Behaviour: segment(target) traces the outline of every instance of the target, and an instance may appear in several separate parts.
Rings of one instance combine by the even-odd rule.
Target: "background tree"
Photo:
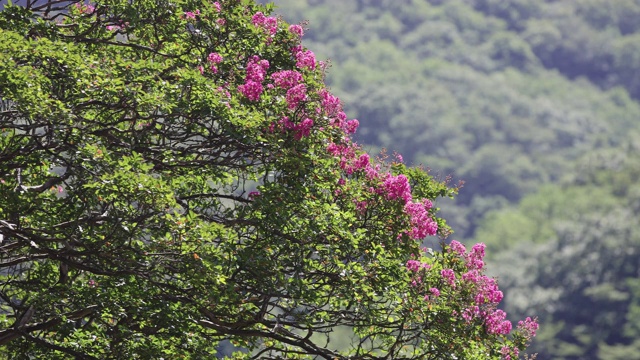
[[[424,237],[449,234],[445,222],[436,216],[435,199],[457,192],[419,168],[406,168],[399,156],[389,161],[374,160],[350,139],[359,122],[347,119],[339,100],[324,87],[324,65],[299,43],[305,29],[268,15],[271,9],[248,1],[105,1],[97,3],[38,1],[7,5],[0,14],[0,267],[0,352],[5,359],[48,358],[200,358],[213,356],[227,341],[241,349],[228,358],[470,358],[515,358],[535,334],[538,324],[527,317],[515,331],[498,304],[503,298],[494,280],[484,275],[484,245],[475,245],[469,252],[457,241],[439,250],[419,248]],[[347,349],[330,345],[334,329],[348,327],[353,335]]]

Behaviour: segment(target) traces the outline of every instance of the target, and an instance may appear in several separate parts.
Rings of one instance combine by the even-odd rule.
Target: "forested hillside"
[[[514,313],[539,313],[542,333],[534,346],[541,359],[630,359],[640,352],[640,304],[640,239],[638,222],[640,194],[637,154],[640,149],[640,0],[617,0],[542,1],[538,0],[393,0],[277,0],[278,10],[289,22],[310,21],[304,44],[333,65],[328,71],[328,82],[345,103],[350,116],[360,119],[359,141],[371,149],[382,148],[400,152],[409,164],[422,164],[443,179],[449,176],[465,182],[455,203],[442,207],[458,239],[485,241],[493,252],[502,252],[489,263],[507,288],[507,307]]]

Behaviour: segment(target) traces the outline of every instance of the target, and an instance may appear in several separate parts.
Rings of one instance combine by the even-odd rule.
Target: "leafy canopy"
[[[0,13],[0,345],[4,358],[201,358],[216,355],[222,343],[230,342],[239,349],[228,358],[501,358],[516,357],[535,333],[537,325],[531,318],[520,323],[516,332],[497,305],[503,297],[494,280],[484,275],[484,245],[477,245],[469,252],[457,241],[439,251],[419,248],[424,237],[450,233],[433,204],[438,197],[455,195],[455,191],[418,168],[406,168],[399,156],[390,161],[370,158],[351,138],[359,123],[346,117],[339,101],[324,85],[324,65],[299,43],[305,29],[268,15],[271,9],[248,1],[135,1],[108,0],[97,3],[34,1],[8,6]],[[338,348],[330,344],[333,332],[346,327],[353,333],[350,346]]]

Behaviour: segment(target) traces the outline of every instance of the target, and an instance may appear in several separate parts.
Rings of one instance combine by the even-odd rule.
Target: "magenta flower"
[[[408,180],[406,176],[402,174],[395,176],[389,174],[383,183],[383,188],[387,195],[387,198],[391,200],[401,198],[405,203],[411,201],[412,198],[410,186]]]
[[[215,64],[221,63],[223,59],[221,55],[217,53],[213,52],[208,55],[208,61]]]
[[[506,314],[503,310],[497,309],[497,310],[486,313],[484,317],[486,329],[487,333],[492,334],[509,334],[512,329],[512,325],[510,321],[506,320]]]
[[[247,197],[251,200],[253,200],[257,197],[261,195],[262,194],[258,191],[252,191],[250,192],[249,192]]]
[[[310,50],[305,50],[307,51],[301,51],[297,52],[295,56],[296,58],[296,66],[299,68],[307,68],[311,70],[314,70],[316,66],[315,54]]]
[[[423,202],[418,203],[408,202],[405,206],[404,212],[410,216],[412,228],[408,233],[409,236],[414,239],[422,239],[429,235],[434,236],[437,231],[437,223],[430,217],[428,212],[432,205],[428,199],[424,199]]]
[[[434,298],[438,297],[440,296],[440,292],[438,288],[433,287],[429,289],[431,290],[430,291]]]
[[[337,113],[342,111],[342,106],[339,98],[333,95],[327,90],[323,88],[319,92],[320,98],[321,96],[321,101],[322,107],[328,116],[333,116]]]
[[[288,105],[289,109],[294,109],[298,106],[300,102],[306,100],[307,96],[306,91],[307,89],[305,84],[299,84],[287,90],[286,97],[286,101]]]
[[[302,37],[304,34],[304,29],[299,25],[290,25],[288,30],[293,34],[298,35],[296,36]]]
[[[195,12],[188,11],[184,13],[185,18],[188,19],[196,19],[196,16],[201,14],[199,10],[195,10]]]
[[[420,261],[414,260],[408,260],[406,264],[406,268],[411,271],[416,272],[420,270],[422,264]]]
[[[277,32],[277,19],[274,17],[266,17],[262,12],[258,12],[252,16],[252,22],[254,26],[260,27],[268,31],[272,35]]]
[[[254,56],[247,62],[245,84],[238,86],[239,92],[252,101],[256,101],[260,99],[260,97],[264,90],[262,84],[267,70],[269,66],[269,62],[266,60],[261,60],[258,56]]]
[[[276,86],[285,89],[289,89],[297,85],[302,82],[303,78],[299,72],[291,70],[285,70],[276,72],[271,75],[271,78]]]
[[[451,269],[445,269],[441,270],[441,276],[446,280],[449,285],[454,286],[455,286],[455,274],[453,270]]]
[[[347,134],[354,134],[359,126],[359,121],[356,119],[351,120],[347,121],[343,129]]]
[[[306,118],[300,123],[295,126],[295,131],[294,138],[299,141],[302,137],[306,137],[310,135],[311,128],[312,128],[314,123],[312,119]]]
[[[456,240],[454,240],[450,242],[449,249],[447,249],[451,252],[452,251],[456,253],[461,256],[463,256],[466,252],[466,247],[461,243]]]
[[[252,16],[252,23],[256,26],[262,26],[264,23],[266,19],[266,17],[262,12],[258,12]]]
[[[518,330],[519,330],[528,338],[532,338],[536,336],[536,331],[538,330],[539,326],[539,325],[536,320],[532,319],[528,317],[523,321],[519,321],[518,324]]]
[[[238,91],[251,101],[258,101],[263,91],[263,86],[259,83],[254,81],[249,80],[245,84],[238,86]]]

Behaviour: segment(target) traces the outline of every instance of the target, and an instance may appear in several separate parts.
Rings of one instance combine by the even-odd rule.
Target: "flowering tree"
[[[494,280],[483,275],[484,245],[475,245],[470,252],[455,241],[439,250],[419,248],[424,237],[449,234],[445,222],[437,217],[433,200],[456,192],[419,169],[406,167],[398,155],[393,160],[373,159],[351,140],[359,121],[347,119],[340,102],[323,84],[324,64],[300,44],[304,29],[268,15],[271,9],[248,1],[141,1],[107,0],[94,4],[50,0],[10,4],[0,14],[0,349],[6,358],[211,358],[224,341],[239,347],[230,358],[355,358],[368,359],[515,358],[535,333],[537,322],[527,318],[514,329],[497,305],[503,297]],[[337,328],[353,336],[349,348],[334,348],[329,342]]]

